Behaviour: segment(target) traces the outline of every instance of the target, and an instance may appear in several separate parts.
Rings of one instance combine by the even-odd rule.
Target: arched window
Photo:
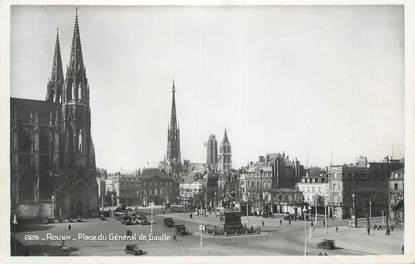
[[[31,137],[31,133],[28,131],[24,129],[20,129],[19,131],[18,146],[18,152],[25,153],[31,153],[32,151],[33,142]]]
[[[20,177],[18,185],[18,190],[19,202],[22,203],[29,201],[33,201],[34,199],[34,179],[33,175],[29,173],[30,174],[24,174]]]
[[[39,134],[39,153],[44,154],[53,152],[51,150],[51,141],[49,132],[44,129],[40,129]]]

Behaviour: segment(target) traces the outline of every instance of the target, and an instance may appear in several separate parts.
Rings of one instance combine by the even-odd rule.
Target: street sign
[[[205,231],[205,225],[201,224],[199,226],[199,230],[201,231]]]

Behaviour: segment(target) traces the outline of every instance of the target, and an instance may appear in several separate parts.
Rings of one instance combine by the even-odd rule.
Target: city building
[[[286,210],[286,212],[291,211],[294,213],[297,204],[302,204],[303,202],[302,194],[294,188],[298,178],[299,179],[305,173],[303,167],[298,160],[291,161],[285,154],[276,153],[272,154],[268,154],[265,156],[260,156],[257,162],[250,162],[247,166],[242,169],[241,173],[245,175],[246,202],[252,203],[252,210],[260,214],[265,211],[273,212]]]
[[[218,164],[218,156],[217,141],[215,137],[215,135],[211,134],[213,135],[210,135],[206,145],[207,151],[207,165],[209,170],[214,170],[217,168]]]
[[[156,168],[151,168],[147,169],[143,169],[138,177],[138,187],[136,191],[136,194],[138,198],[138,203],[145,206],[152,202],[153,202],[157,205],[167,205],[172,204],[180,197],[179,182],[174,179],[172,175],[160,169]]]
[[[238,174],[237,182],[239,183],[239,190],[238,195],[239,193],[238,200],[241,201],[247,201],[247,180],[246,182],[247,177],[247,173],[242,170],[240,170]]]
[[[231,145],[228,138],[226,129],[225,128],[224,136],[222,142],[220,146],[220,152],[219,157],[218,170],[223,172],[228,171],[232,169],[231,154]]]
[[[404,219],[404,168],[392,171],[389,179],[389,214],[392,220],[397,224],[403,223]]]
[[[328,200],[329,188],[327,176],[324,172],[319,175],[313,174],[313,176],[308,175],[302,178],[301,181],[296,184],[298,191],[302,192],[304,198],[304,202],[313,207],[317,205],[320,210],[321,207],[324,212],[324,205]]]
[[[119,199],[120,195],[119,180],[121,176],[121,172],[115,172],[113,173],[107,173],[107,178],[105,181],[105,187],[106,187],[104,204],[107,206],[118,206],[120,203]]]
[[[46,95],[46,101],[17,98],[11,98],[10,102],[11,116],[10,130],[11,186],[11,217],[16,215],[18,219],[24,219],[44,217],[60,217],[64,218],[80,216],[85,217],[97,215],[98,184],[96,178],[95,152],[91,132],[90,88],[88,82],[82,53],[78,17],[76,13],[70,56],[65,77],[63,73],[59,39],[59,33],[57,33],[51,76],[47,84]]]
[[[135,175],[123,175],[118,179],[119,185],[119,204],[123,206],[129,206],[138,205],[139,203],[138,191],[139,189],[139,176]]]
[[[329,194],[328,199],[329,215],[339,219],[349,218],[352,213],[353,209],[357,217],[374,216],[380,216],[388,213],[389,179],[392,171],[397,170],[404,167],[404,162],[400,160],[392,160],[387,156],[383,162],[368,162],[365,167],[360,167],[363,163],[360,162],[354,165],[344,165],[330,166],[328,170]]]
[[[168,133],[167,148],[167,152],[166,161],[169,166],[169,171],[176,173],[180,173],[182,170],[181,156],[180,143],[180,129],[177,123],[176,105],[175,100],[175,84],[173,79],[172,96],[171,119],[168,125]]]

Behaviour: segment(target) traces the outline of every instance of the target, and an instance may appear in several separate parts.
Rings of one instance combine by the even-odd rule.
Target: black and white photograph
[[[406,169],[406,138],[415,136],[406,134],[405,31],[405,6],[397,4],[365,5],[85,5],[75,3],[62,5],[10,5],[10,81],[8,101],[9,157],[9,188],[7,203],[10,234],[3,234],[10,244],[9,257],[56,256],[121,256],[133,258],[192,256],[281,256],[313,257],[324,261],[333,256],[374,256],[391,255],[399,258],[405,256],[408,217],[405,213]]]

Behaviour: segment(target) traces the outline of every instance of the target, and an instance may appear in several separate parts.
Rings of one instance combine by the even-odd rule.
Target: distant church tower
[[[226,128],[225,130],[224,137],[220,146],[219,162],[218,169],[219,171],[223,171],[223,172],[231,170],[232,167],[231,162],[231,146],[229,141],[228,138]]]
[[[180,142],[180,130],[177,123],[176,109],[175,98],[175,85],[173,79],[172,95],[172,99],[171,118],[170,123],[168,126],[168,132],[167,155],[167,161],[169,166],[173,173],[180,172],[182,167],[181,161]]]
[[[215,137],[215,135],[211,134],[213,135],[210,135],[206,145],[207,151],[207,163],[209,170],[216,170],[217,167],[218,157],[217,141]]]

